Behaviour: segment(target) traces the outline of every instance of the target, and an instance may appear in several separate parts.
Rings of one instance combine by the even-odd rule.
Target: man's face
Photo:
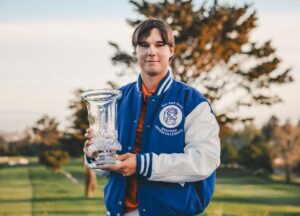
[[[167,71],[170,63],[169,64],[169,59],[173,56],[174,52],[174,48],[170,47],[167,45],[163,43],[163,40],[160,32],[157,28],[153,28],[150,32],[149,36],[139,43],[135,49],[135,50],[139,65],[141,69],[142,73],[146,74],[150,76],[155,76],[159,75],[164,76],[164,75]]]

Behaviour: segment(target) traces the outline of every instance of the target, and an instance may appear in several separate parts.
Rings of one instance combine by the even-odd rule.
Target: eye
[[[163,43],[157,43],[156,46],[158,47],[162,47],[166,45]]]
[[[138,45],[141,47],[148,47],[150,45],[148,43],[144,42],[140,42]]]

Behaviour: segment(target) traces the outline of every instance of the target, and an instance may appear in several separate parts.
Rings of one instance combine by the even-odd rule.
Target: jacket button
[[[132,149],[130,145],[128,148],[128,150],[131,150]]]
[[[148,128],[150,128],[150,125],[145,126]]]
[[[117,216],[120,216],[120,213],[117,213]]]
[[[146,209],[142,209],[143,212],[146,212]]]
[[[152,102],[155,102],[155,99],[152,99]]]
[[[122,201],[119,201],[118,204],[121,205],[122,205]]]

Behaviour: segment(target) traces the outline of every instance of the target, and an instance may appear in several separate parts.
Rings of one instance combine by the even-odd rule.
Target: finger
[[[88,147],[94,143],[90,140],[86,140],[88,141],[85,141],[84,146],[87,147]]]
[[[86,151],[88,146],[89,146],[87,142],[87,140],[84,144],[83,151]]]
[[[87,154],[86,149],[84,146],[83,151],[86,155]]]
[[[89,147],[93,144],[93,142],[89,140],[85,141],[83,149],[83,152],[89,157],[93,157],[93,153],[89,151]]]
[[[115,171],[116,172],[123,173],[123,167],[119,165],[109,165],[107,166],[103,166],[101,169],[109,171]]]
[[[91,139],[92,137],[89,133],[85,133],[84,136],[86,139]]]
[[[108,166],[101,166],[102,171],[103,170],[112,171],[114,170],[114,167],[110,165],[106,165]]]
[[[123,176],[131,176],[133,174],[128,170],[124,170],[123,172]]]
[[[92,128],[87,128],[86,131],[86,133],[90,135],[91,137],[93,133],[93,132]]]
[[[129,153],[125,153],[127,154],[117,155],[116,154],[116,159],[120,161],[123,161],[130,157],[131,154]]]
[[[93,137],[93,133],[91,131],[87,131],[84,135],[84,137],[88,139],[92,139]]]
[[[92,157],[92,154],[88,152],[87,148],[85,146],[83,149],[84,154],[88,157]]]

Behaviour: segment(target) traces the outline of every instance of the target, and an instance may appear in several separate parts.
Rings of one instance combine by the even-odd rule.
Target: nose
[[[155,50],[154,46],[150,45],[148,48],[148,55],[150,56],[154,56],[155,54]]]

